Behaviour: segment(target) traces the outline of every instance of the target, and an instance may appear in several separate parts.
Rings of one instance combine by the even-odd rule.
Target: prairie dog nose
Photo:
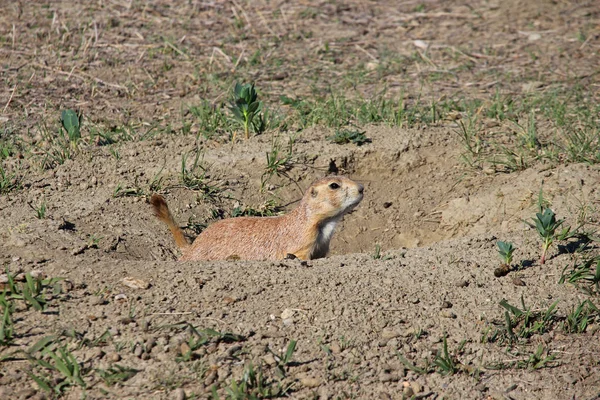
[[[361,194],[363,194],[364,189],[364,185],[359,183],[358,186],[358,192]]]

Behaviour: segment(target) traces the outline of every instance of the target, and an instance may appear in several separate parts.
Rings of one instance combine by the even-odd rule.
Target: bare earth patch
[[[0,20],[1,89],[0,118],[0,289],[0,398],[262,398],[279,397],[335,399],[594,399],[600,397],[600,260],[598,252],[600,134],[598,88],[600,6],[593,2],[402,2],[358,0],[344,3],[184,2],[6,2]],[[366,185],[364,202],[338,226],[328,258],[310,261],[177,263],[177,249],[167,229],[152,216],[147,200],[154,191],[162,194],[191,239],[215,219],[243,215],[272,215],[291,209],[311,182],[330,173],[344,174]],[[262,105],[263,126],[255,125],[248,140],[229,109],[234,82],[255,82]],[[548,206],[562,222],[544,264],[540,264],[541,240],[531,218]],[[66,108],[81,113],[81,137],[69,137],[59,118]],[[502,263],[496,241],[512,242],[516,249],[506,276],[494,276]],[[350,139],[338,145],[331,137]]]

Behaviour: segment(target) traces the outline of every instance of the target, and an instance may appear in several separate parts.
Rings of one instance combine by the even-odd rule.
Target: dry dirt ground
[[[600,338],[598,244],[600,161],[599,95],[600,5],[594,1],[325,1],[185,1],[57,1],[19,2],[0,0],[0,162],[0,264],[3,268],[0,337],[0,399],[42,398],[243,399],[276,397],[332,399],[597,399],[600,395]],[[163,194],[190,238],[215,219],[243,214],[269,215],[293,208],[310,182],[329,173],[345,174],[365,184],[365,200],[337,229],[328,258],[306,262],[176,262],[178,253],[168,230],[152,217],[146,200],[153,191]],[[265,109],[266,129],[246,140],[227,107],[237,82],[255,82]],[[535,229],[527,225],[538,209],[541,188],[545,200],[575,235],[554,241],[545,264],[539,262],[541,241]],[[82,113],[81,139],[69,142],[61,129],[60,114],[67,108]],[[510,273],[497,278],[499,239],[516,246]],[[335,144],[329,136],[362,131],[371,142]]]

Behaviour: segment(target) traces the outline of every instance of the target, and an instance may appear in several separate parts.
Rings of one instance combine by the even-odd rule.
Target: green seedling
[[[499,254],[504,264],[508,265],[509,267],[512,263],[513,259],[513,254],[515,250],[515,248],[512,243],[508,242],[499,241],[497,242],[498,250]]]
[[[455,355],[450,355],[448,351],[447,340],[446,335],[443,338],[443,346],[442,351],[437,354],[433,362],[433,363],[437,368],[438,372],[443,375],[452,375],[459,371],[458,364],[459,364],[455,359]]]
[[[277,354],[268,348],[269,351],[274,357],[277,362],[276,372],[277,376],[281,379],[285,378],[286,374],[286,367],[288,366],[292,359],[293,354],[295,350],[297,342],[296,340],[290,340],[290,341],[284,354]]]
[[[61,121],[63,129],[65,130],[68,136],[70,142],[72,146],[75,146],[81,138],[80,126],[81,120],[81,115],[70,109],[66,109],[61,114]]]
[[[242,84],[236,83],[234,89],[234,99],[231,104],[230,109],[235,117],[243,126],[246,140],[249,138],[250,128],[257,122],[253,119],[260,114],[262,107],[262,102],[258,101],[258,95],[253,84]],[[234,131],[232,138],[232,142],[235,142],[236,134]]]
[[[498,250],[499,254],[503,262],[501,266],[494,270],[494,274],[496,277],[500,277],[504,276],[510,272],[511,267],[513,259],[513,254],[515,249],[512,243],[508,242],[499,241],[497,242]]]
[[[367,138],[365,135],[366,131],[352,130],[344,129],[342,130],[337,130],[333,136],[326,137],[328,140],[334,143],[338,144],[342,144],[353,143],[360,146],[366,143],[370,143],[371,139]]]
[[[112,386],[118,383],[121,383],[126,381],[137,374],[138,370],[132,368],[126,367],[116,364],[115,364],[107,369],[96,369],[96,371],[105,383],[108,386]]]
[[[14,310],[14,306],[8,297],[6,290],[0,294],[0,306],[2,310],[2,318],[0,321],[0,345],[5,346],[9,345],[13,341],[14,325],[12,319],[12,314]]]
[[[42,201],[40,205],[37,207],[34,206],[30,203],[27,204],[35,211],[37,220],[38,219],[45,219],[46,217],[46,202]]]
[[[549,249],[556,237],[557,229],[563,224],[564,220],[557,220],[554,212],[549,207],[544,207],[540,212],[536,213],[536,217],[532,218],[534,225],[529,224],[535,228],[542,239],[542,254],[539,262],[543,265],[545,263],[548,249]],[[561,234],[561,236],[567,236],[562,234]]]

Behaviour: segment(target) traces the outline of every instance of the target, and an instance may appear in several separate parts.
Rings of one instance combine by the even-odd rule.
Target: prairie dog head
[[[364,185],[363,185],[343,176],[325,177],[314,183],[305,194],[304,199],[311,211],[311,215],[321,221],[340,217],[355,208],[363,198]]]

